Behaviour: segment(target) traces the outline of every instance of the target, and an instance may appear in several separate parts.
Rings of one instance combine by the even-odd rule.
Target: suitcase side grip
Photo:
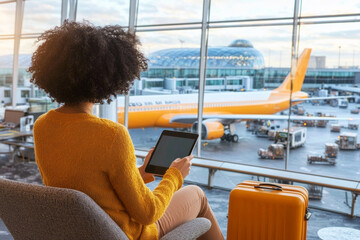
[[[282,187],[279,185],[268,183],[261,183],[259,184],[254,186],[254,188],[259,188],[264,189],[275,190],[282,191]]]

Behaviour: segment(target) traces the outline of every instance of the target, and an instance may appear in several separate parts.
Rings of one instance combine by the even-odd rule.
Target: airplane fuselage
[[[168,128],[186,128],[191,127],[191,124],[175,123],[170,123],[170,119],[176,115],[181,114],[198,114],[198,94],[178,94],[176,95],[159,95],[137,96],[130,96],[129,111],[129,128],[163,127]],[[238,92],[206,93],[204,99],[204,114],[273,114],[289,108],[289,101],[290,95],[289,91],[278,91],[274,90],[272,91]],[[118,99],[118,118],[120,123],[123,123],[124,115],[123,96]],[[309,96],[304,92],[299,91],[294,93],[292,97],[305,98]]]

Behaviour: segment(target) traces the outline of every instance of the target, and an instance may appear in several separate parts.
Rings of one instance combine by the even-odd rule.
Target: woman
[[[54,100],[64,105],[55,110],[51,110],[36,121],[34,128],[35,149],[36,159],[44,184],[50,186],[75,189],[85,193],[101,206],[131,239],[157,239],[181,224],[196,217],[207,217],[212,223],[212,227],[201,239],[223,239],[219,226],[202,190],[194,185],[181,188],[184,178],[189,174],[192,156],[174,160],[157,187],[152,192],[144,184],[155,179],[144,170],[152,151],[146,156],[143,167],[137,168],[133,145],[127,129],[118,123],[95,117],[92,113],[94,103],[100,103],[118,94],[127,94],[135,78],[139,78],[140,72],[147,69],[146,59],[138,49],[139,42],[134,35],[124,31],[118,26],[95,27],[88,23],[65,22],[61,27],[57,27],[42,34],[39,39],[41,43],[32,58],[32,64],[29,69],[32,74],[31,81],[50,95]]]

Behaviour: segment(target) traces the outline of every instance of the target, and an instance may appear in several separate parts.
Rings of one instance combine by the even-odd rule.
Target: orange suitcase
[[[230,240],[300,240],[306,240],[307,222],[311,215],[308,211],[308,193],[305,188],[298,186],[280,184],[262,183],[254,181],[245,181],[237,185],[230,193],[228,219],[227,239]]]

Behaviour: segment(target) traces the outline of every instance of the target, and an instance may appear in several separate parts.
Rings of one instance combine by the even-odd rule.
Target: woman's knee
[[[201,199],[206,199],[206,196],[203,190],[199,187],[195,185],[189,185],[183,188],[186,188],[186,190],[191,192],[191,194],[195,194]]]

